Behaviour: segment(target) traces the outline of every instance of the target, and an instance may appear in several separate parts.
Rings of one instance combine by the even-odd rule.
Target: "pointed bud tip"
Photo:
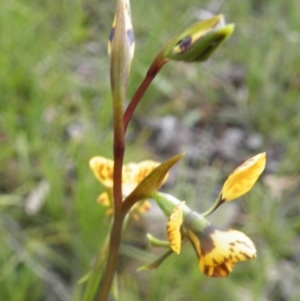
[[[217,29],[220,34],[223,34],[225,39],[229,37],[234,31],[235,27],[235,24],[231,23],[232,24],[228,24],[224,26],[221,28]]]

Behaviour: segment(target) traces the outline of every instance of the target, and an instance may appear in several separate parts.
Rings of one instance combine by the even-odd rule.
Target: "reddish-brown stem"
[[[122,213],[122,174],[123,160],[125,148],[124,139],[124,132],[122,118],[122,105],[123,101],[122,96],[118,95],[114,98],[113,106],[114,114],[114,162],[113,187],[114,209],[114,219],[110,235],[109,249],[107,263],[100,285],[97,301],[106,301],[108,297],[113,280],[114,275],[117,267],[119,249],[121,244],[122,230],[125,214]]]
[[[114,215],[114,219],[110,235],[108,258],[105,270],[103,274],[102,280],[99,287],[99,292],[97,298],[94,300],[101,301],[106,301],[108,297],[113,280],[114,275],[117,267],[119,248],[121,243],[122,231],[123,224],[125,215],[123,214],[121,209],[122,203],[122,171],[124,152],[124,136],[122,118],[119,123],[114,121],[114,170],[113,181]],[[116,108],[115,112],[119,111]],[[117,118],[117,116],[113,116]]]
[[[113,183],[114,183],[113,187],[114,209],[115,217],[114,215],[115,220],[117,218],[116,214],[120,213],[121,209],[122,201],[122,170],[124,153],[125,149],[124,140],[124,134],[122,120],[120,120],[120,124],[118,125],[118,129],[114,130],[115,134],[114,141],[114,166]],[[118,134],[118,131],[122,133]]]
[[[161,60],[160,57],[160,53],[154,60],[149,69],[143,81],[136,92],[128,106],[124,114],[123,120],[124,126],[124,133],[126,133],[127,128],[131,118],[139,102],[146,91],[150,84],[161,69],[168,60]]]
[[[122,207],[122,171],[124,152],[125,148],[124,141],[124,133],[122,119],[118,121],[120,114],[118,114],[118,110],[121,106],[114,106],[114,167],[113,182],[114,214],[114,218],[110,236],[108,257],[106,266],[100,286],[99,294],[96,300],[99,301],[106,301],[108,297],[111,287],[116,269],[117,269],[118,255],[121,242],[123,222],[124,222],[124,214],[122,214],[121,205]]]

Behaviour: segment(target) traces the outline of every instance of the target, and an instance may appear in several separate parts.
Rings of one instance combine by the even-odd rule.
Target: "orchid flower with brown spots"
[[[113,175],[114,161],[100,156],[96,156],[89,161],[89,165],[95,176],[100,182],[105,187],[106,191],[100,194],[97,199],[98,203],[109,208],[105,214],[110,215],[113,213],[112,191],[113,185]],[[146,160],[139,163],[130,163],[123,165],[122,172],[122,192],[123,200],[137,187],[139,183],[157,167],[161,164],[150,160]],[[135,204],[131,210],[131,214],[134,219],[138,219],[138,215],[145,212],[149,210],[151,206],[149,200],[144,200],[136,204]],[[167,177],[166,176],[162,184],[166,183]]]
[[[170,195],[162,193],[156,193],[153,197],[162,210],[169,218],[167,224],[167,233],[170,250],[153,264],[142,267],[142,270],[156,268],[162,263],[165,258],[173,253],[180,254],[182,242],[190,241],[196,253],[199,260],[199,269],[208,276],[213,277],[227,277],[237,262],[254,259],[256,256],[256,249],[254,244],[251,239],[241,232],[236,230],[221,230],[210,224],[205,217],[210,214],[224,202],[232,200],[248,192],[253,186],[264,169],[266,161],[265,152],[255,156],[246,161],[233,171],[225,182],[217,201],[209,210],[202,214],[200,214],[192,210],[183,202]]]
[[[251,239],[241,232],[236,230],[222,230],[218,229],[212,225],[201,215],[187,207],[182,201],[173,210],[169,218],[167,225],[167,233],[170,244],[170,247],[174,253],[179,254],[181,249],[181,245],[187,238],[193,246],[199,260],[199,267],[202,272],[208,276],[213,277],[227,277],[229,273],[233,270],[235,263],[252,259],[256,257],[256,249],[254,244]]]

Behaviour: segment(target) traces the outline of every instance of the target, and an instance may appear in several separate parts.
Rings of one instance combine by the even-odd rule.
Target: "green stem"
[[[156,202],[160,208],[164,213],[168,218],[176,206],[178,206],[181,202],[182,201],[173,196],[169,194],[160,192],[159,191],[154,194],[153,193],[152,199],[156,201]],[[184,216],[189,214],[191,211],[191,209],[185,204],[183,204],[182,208]]]
[[[215,202],[208,210],[203,213],[200,214],[205,217],[213,213],[224,201],[225,200],[221,200],[223,199],[219,196]]]
[[[147,236],[148,241],[150,242],[151,246],[156,247],[162,247],[170,249],[170,242],[166,240],[163,240],[159,239],[148,233]]]
[[[146,271],[156,269],[171,255],[174,254],[173,250],[169,249],[153,262],[149,264],[143,266],[137,269],[138,273],[140,271]]]
[[[124,220],[124,216],[121,210],[122,202],[122,171],[124,152],[125,149],[124,144],[123,123],[121,118],[122,114],[120,102],[114,101],[114,172],[113,179],[114,217],[112,228],[110,232],[109,247],[107,263],[99,288],[99,292],[96,300],[101,301],[106,301],[108,297],[110,291],[114,276],[117,267],[118,255],[121,242],[123,224]]]
[[[114,22],[110,38],[110,76],[113,110],[114,147],[113,145],[114,161],[113,182],[114,217],[112,228],[110,234],[109,247],[107,263],[99,288],[98,301],[106,301],[108,297],[117,265],[118,255],[121,242],[123,224],[126,213],[122,212],[122,175],[123,161],[125,149],[123,115],[123,106],[127,88],[128,78],[132,56],[132,42],[128,37],[128,22],[130,23],[129,1],[122,0],[118,0]]]
[[[118,255],[121,242],[124,217],[121,211],[122,201],[122,171],[124,152],[125,148],[124,141],[124,132],[122,118],[123,113],[122,108],[123,98],[121,94],[113,94],[114,128],[114,168],[113,181],[114,217],[112,228],[110,233],[109,248],[107,263],[99,288],[99,293],[96,300],[101,301],[106,301],[108,297],[117,267]]]
[[[119,0],[117,6],[115,30],[115,35],[112,44],[110,66],[111,64],[110,73],[113,108],[114,147],[113,145],[114,159],[113,186],[114,214],[114,219],[110,235],[108,257],[106,265],[99,288],[99,292],[96,300],[101,301],[107,301],[117,266],[118,255],[121,242],[122,230],[125,214],[122,213],[122,174],[123,160],[125,148],[123,118],[123,105],[126,91],[128,76],[130,65],[129,51],[125,25],[125,19],[123,1]]]
[[[95,300],[100,301],[106,301],[108,297],[112,284],[114,276],[117,266],[117,262],[119,250],[121,242],[122,234],[122,229],[124,220],[124,216],[120,214],[114,221],[112,227],[110,235],[109,250],[108,256],[107,263],[100,285],[99,294]]]

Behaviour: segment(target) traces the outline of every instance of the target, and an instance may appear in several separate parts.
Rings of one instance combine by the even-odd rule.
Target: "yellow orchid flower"
[[[250,260],[256,257],[256,250],[252,241],[244,233],[234,230],[220,230],[210,224],[205,217],[209,215],[213,212],[223,203],[237,198],[248,192],[253,186],[265,168],[266,162],[266,153],[261,153],[247,160],[233,171],[225,182],[217,200],[213,206],[205,212],[200,214],[192,210],[181,201],[170,195],[162,193],[156,193],[153,197],[156,202],[167,216],[170,216],[167,223],[167,234],[170,248],[174,253],[179,254],[184,238],[187,238],[192,244],[199,259],[199,268],[205,274],[212,277],[226,277],[232,270],[235,264],[240,261]],[[157,264],[148,266],[157,266]]]
[[[113,177],[114,161],[100,156],[96,156],[89,160],[89,165],[95,176],[106,189],[106,191],[100,194],[98,198],[97,197],[97,202],[107,207],[112,207],[112,199]],[[123,165],[122,172],[122,188],[123,200],[136,188],[138,184],[158,166],[161,164],[150,160],[146,160],[139,163],[130,163]],[[133,206],[131,213],[135,219],[137,217],[137,213],[144,213],[150,209],[150,204],[146,199],[142,203],[138,203]],[[111,208],[107,211],[108,215],[113,213],[113,209]],[[164,179],[163,184],[167,181],[167,175]]]
[[[233,270],[234,265],[238,262],[252,259],[256,257],[256,250],[252,241],[242,232],[235,230],[229,230],[225,231],[218,229],[211,225],[199,214],[191,210],[186,206],[184,209],[184,202],[180,202],[174,209],[171,214],[167,224],[167,234],[170,244],[170,248],[178,255],[180,252],[182,241],[182,233],[184,233],[192,244],[195,250],[199,260],[199,267],[202,272],[208,276],[213,277],[227,277],[229,273]],[[185,218],[182,216],[186,214]]]
[[[266,162],[266,153],[261,153],[247,160],[232,172],[224,184],[218,198],[213,206],[205,212],[201,214],[191,210],[185,203],[170,195],[165,193],[157,192],[152,196],[165,215],[169,217],[166,229],[169,243],[160,240],[148,235],[148,239],[153,245],[165,247],[169,248],[169,250],[152,263],[142,267],[138,270],[147,270],[157,268],[169,256],[173,253],[180,254],[182,243],[187,240],[191,242],[196,252],[199,262],[199,269],[208,276],[213,277],[227,277],[237,262],[249,260],[256,258],[256,249],[254,244],[251,239],[241,232],[236,230],[221,230],[211,225],[205,217],[209,215],[217,209],[222,203],[235,199],[248,192],[253,186],[265,168]]]

